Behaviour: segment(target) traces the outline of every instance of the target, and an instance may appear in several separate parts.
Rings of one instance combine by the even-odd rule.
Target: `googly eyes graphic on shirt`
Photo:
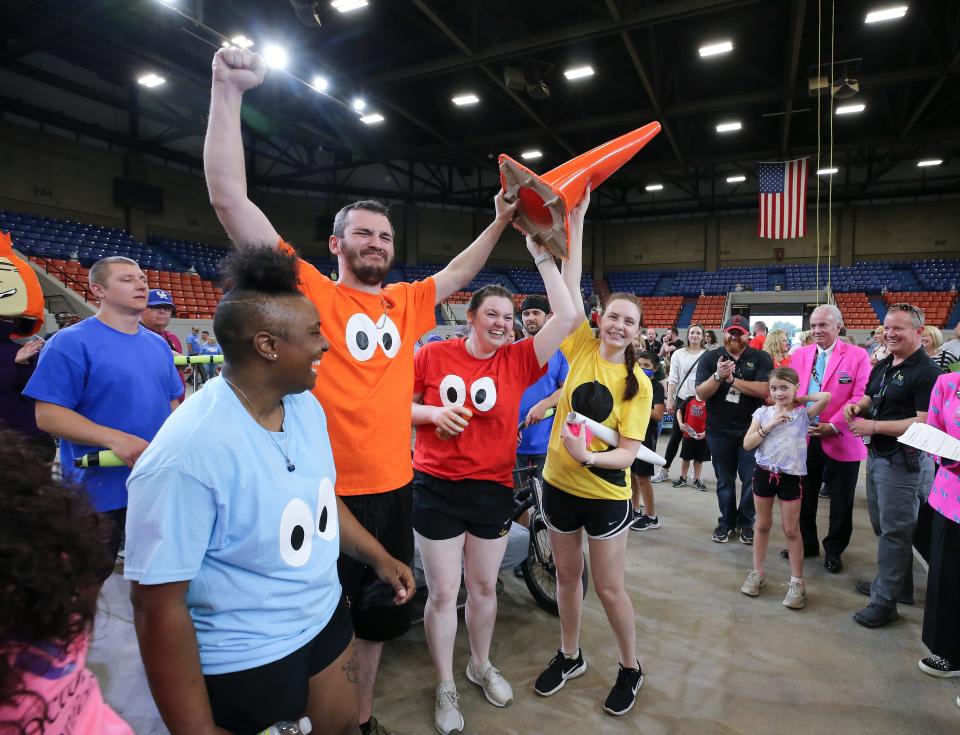
[[[470,388],[471,400],[475,408],[481,412],[485,412],[491,410],[495,406],[497,398],[496,387],[491,377],[483,377],[474,382]]]
[[[377,323],[378,328],[377,333],[379,343],[388,358],[392,358],[396,355],[400,348],[401,342],[399,330],[391,318],[385,315]]]
[[[316,527],[318,536],[324,541],[331,541],[335,538],[338,528],[338,518],[335,491],[332,483],[327,477],[321,481],[319,488],[319,496]]]
[[[401,339],[399,330],[393,320],[383,314],[376,323],[366,313],[355,313],[347,322],[345,335],[347,347],[351,355],[360,362],[366,362],[373,357],[378,343],[388,359],[395,357],[401,347]]]
[[[363,313],[357,313],[350,317],[346,326],[346,341],[347,347],[352,356],[359,361],[364,362],[373,357],[378,343],[376,326],[371,318]]]
[[[281,557],[289,566],[297,568],[306,564],[312,553],[312,539],[314,535],[314,520],[312,512],[306,502],[299,498],[294,498],[285,507],[281,516],[279,535],[279,545]]]
[[[449,374],[442,379],[439,388],[440,398],[444,407],[448,407],[455,406],[462,407],[465,402],[467,393],[465,382],[460,376],[453,374]]]

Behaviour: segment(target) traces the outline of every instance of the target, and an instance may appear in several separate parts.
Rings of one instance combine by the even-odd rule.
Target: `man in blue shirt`
[[[544,414],[548,409],[556,407],[569,367],[564,355],[558,350],[549,361],[547,372],[524,392],[520,403],[519,416],[523,423],[521,439],[517,449],[517,467],[537,466],[538,476],[542,475],[553,419],[544,421]],[[526,337],[532,337],[537,334],[551,316],[549,303],[545,296],[531,294],[521,303],[521,317]]]
[[[199,355],[201,351],[200,329],[196,326],[192,326],[190,334],[186,337],[187,353],[189,355]]]
[[[182,387],[168,343],[140,323],[140,317],[148,302],[147,278],[135,261],[118,256],[105,258],[95,263],[89,273],[90,288],[101,305],[95,316],[60,331],[43,347],[36,370],[22,393],[36,401],[36,422],[40,429],[60,438],[61,461],[63,478],[86,490],[96,511],[106,517],[111,532],[108,552],[115,558],[120,546],[127,503],[126,481],[132,467],[178,402]],[[127,466],[76,468],[73,460],[102,449],[112,449]]]

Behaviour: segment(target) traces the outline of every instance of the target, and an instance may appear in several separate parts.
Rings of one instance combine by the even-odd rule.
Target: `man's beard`
[[[536,323],[532,323],[528,325],[524,325],[524,330],[528,336],[532,337],[536,335],[542,328],[540,324]]]
[[[379,286],[386,277],[393,262],[392,258],[385,261],[382,265],[368,264],[364,264],[360,250],[355,250],[351,248],[345,248],[347,263],[348,268],[357,280],[367,285],[375,286]]]

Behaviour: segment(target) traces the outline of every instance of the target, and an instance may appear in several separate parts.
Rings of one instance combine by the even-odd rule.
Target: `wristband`
[[[534,259],[534,264],[537,268],[540,264],[552,259],[552,255],[549,253],[542,253]]]

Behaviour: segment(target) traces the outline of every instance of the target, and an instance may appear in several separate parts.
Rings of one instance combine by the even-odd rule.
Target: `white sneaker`
[[[436,687],[435,720],[435,727],[440,735],[449,735],[453,733],[462,733],[464,726],[464,721],[459,706],[459,697],[454,684],[441,684]]]
[[[805,604],[805,584],[800,580],[799,582],[791,582],[787,584],[788,590],[782,604],[787,607],[793,609],[802,609]]]
[[[653,483],[658,483],[663,482],[669,480],[669,472],[665,468],[661,468],[649,479]]]
[[[765,586],[765,580],[763,575],[755,569],[750,571],[746,579],[741,587],[741,592],[747,595],[757,597],[760,593],[760,589]]]
[[[475,668],[471,657],[466,669],[466,675],[469,681],[482,687],[486,699],[496,707],[505,707],[513,702],[513,690],[509,683],[492,664],[488,664],[485,670],[479,671]]]

